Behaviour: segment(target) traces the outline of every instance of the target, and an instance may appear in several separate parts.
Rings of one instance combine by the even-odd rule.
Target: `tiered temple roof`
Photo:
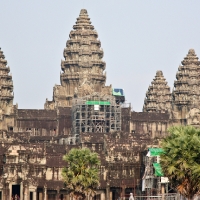
[[[54,88],[53,101],[57,103],[58,106],[71,106],[71,99],[78,96],[82,97],[90,94],[94,92],[102,92],[107,94],[111,94],[111,87],[105,87],[106,75],[104,72],[106,64],[102,59],[103,57],[103,50],[101,47],[101,43],[98,39],[98,34],[91,22],[86,9],[82,9],[78,18],[72,30],[69,35],[69,39],[66,44],[66,48],[64,50],[64,56],[65,60],[61,61],[61,66],[62,72],[60,76],[61,86],[57,85]],[[45,107],[47,109],[52,106],[48,106],[48,102],[46,102]]]
[[[5,57],[0,47],[0,107],[1,113],[3,113],[7,114],[11,111],[8,108],[8,107],[13,105],[13,85],[12,76],[10,73],[9,75],[10,69],[7,65],[7,60],[5,60]]]
[[[193,105],[200,105],[200,93],[198,88],[200,87],[200,62],[197,57],[195,53],[194,49],[190,49],[188,53],[182,62],[182,66],[179,66],[178,71],[176,75],[176,79],[177,79],[174,83],[173,99],[173,103],[177,106],[182,106],[186,105],[188,108]]]
[[[163,75],[162,71],[157,71],[155,77],[151,83],[151,86],[149,86],[148,90],[146,93],[146,97],[144,101],[143,112],[163,112],[161,113],[168,112],[170,109],[171,111],[171,96],[170,87],[168,86],[166,81]]]

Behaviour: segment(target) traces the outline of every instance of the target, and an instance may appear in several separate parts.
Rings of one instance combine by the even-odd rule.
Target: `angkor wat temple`
[[[78,148],[87,147],[98,153],[101,160],[100,173],[100,186],[94,199],[109,200],[114,200],[131,192],[141,195],[141,183],[145,168],[143,158],[148,148],[158,146],[160,139],[166,136],[168,127],[172,125],[200,125],[200,92],[198,88],[200,84],[200,62],[193,49],[189,50],[178,69],[174,83],[174,88],[172,93],[161,71],[157,71],[156,75],[148,89],[144,102],[143,112],[135,112],[131,110],[131,106],[124,104],[125,97],[122,89],[115,89],[110,86],[105,86],[106,78],[105,70],[106,64],[103,60],[103,51],[101,47],[101,43],[98,39],[98,34],[91,22],[86,10],[82,9],[71,32],[63,53],[64,59],[61,63],[60,85],[55,85],[53,89],[53,99],[45,102],[44,109],[18,109],[18,105],[13,105],[13,86],[12,77],[9,73],[10,69],[7,65],[3,51],[0,51],[0,156],[0,200],[10,200],[12,195],[18,194],[21,200],[38,200],[71,199],[63,184],[61,170],[66,164],[61,158],[72,148]]]

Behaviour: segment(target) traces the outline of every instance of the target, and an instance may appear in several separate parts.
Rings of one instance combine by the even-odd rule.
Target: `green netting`
[[[163,176],[162,167],[161,169],[160,163],[153,163],[153,167],[155,168],[155,176],[159,176],[159,177]]]
[[[150,154],[150,156],[159,156],[160,155],[164,152],[163,149],[159,148],[149,148]]]
[[[86,101],[86,105],[110,105],[110,102],[108,101]]]

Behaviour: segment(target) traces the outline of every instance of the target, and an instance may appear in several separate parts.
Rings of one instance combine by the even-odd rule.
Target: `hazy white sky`
[[[43,107],[46,98],[52,100],[53,88],[54,84],[60,84],[61,59],[63,59],[63,51],[70,32],[82,8],[87,9],[92,22],[99,35],[104,53],[104,60],[106,61],[107,81],[107,85],[113,84],[113,87],[124,88],[126,95],[127,102],[131,102],[134,111],[142,111],[145,94],[157,70],[162,70],[169,85],[172,89],[178,67],[190,48],[194,48],[198,56],[200,56],[200,0],[150,0],[61,0],[36,0],[32,1],[20,0],[15,1],[7,0],[0,3],[0,46],[4,52],[13,76],[14,88],[14,103],[18,102],[19,108],[33,108],[38,109]]]

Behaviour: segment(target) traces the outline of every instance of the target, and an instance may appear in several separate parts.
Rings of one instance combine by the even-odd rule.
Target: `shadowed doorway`
[[[17,194],[20,198],[20,185],[12,185],[12,196],[16,195]]]

